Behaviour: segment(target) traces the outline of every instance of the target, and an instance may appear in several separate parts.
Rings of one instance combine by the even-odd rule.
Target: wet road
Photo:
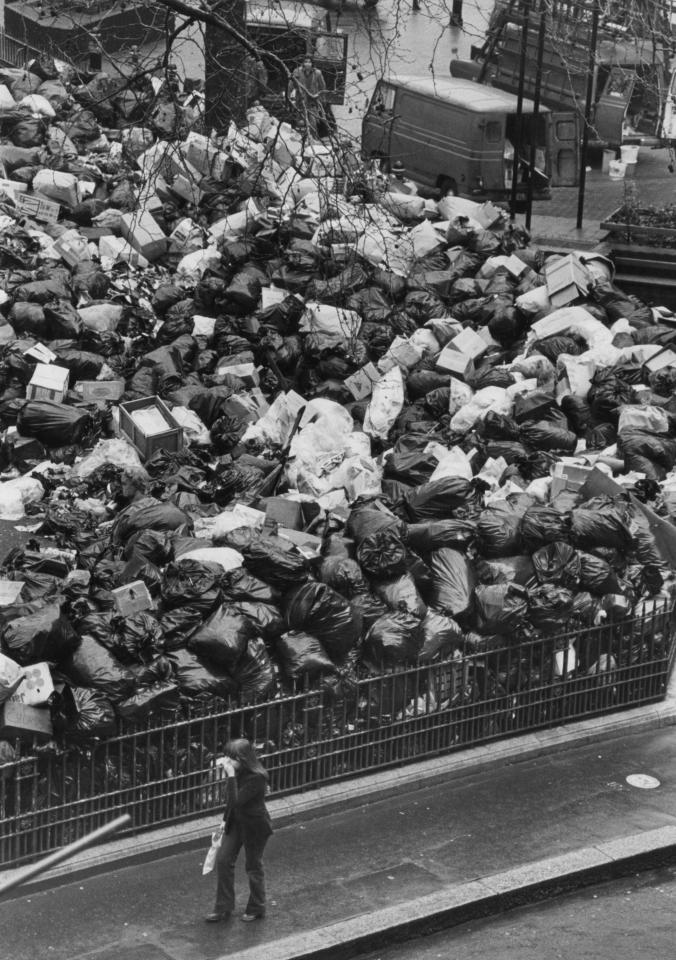
[[[571,960],[668,960],[674,956],[674,914],[676,910],[676,868],[669,868],[591,888],[582,892],[532,907],[515,910],[498,917],[459,926],[450,931],[421,938],[396,947],[371,953],[365,960],[445,960],[460,958],[466,960]]]

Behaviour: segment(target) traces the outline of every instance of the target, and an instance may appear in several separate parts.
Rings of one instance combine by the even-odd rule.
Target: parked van
[[[378,83],[362,125],[362,154],[364,159],[382,159],[387,166],[401,160],[408,177],[420,184],[438,191],[476,199],[509,200],[516,151],[517,198],[524,201],[533,137],[536,147],[533,181],[533,198],[548,199],[551,186],[573,183],[577,180],[578,126],[574,113],[555,115],[545,107],[534,118],[532,101],[523,99],[521,134],[517,139],[517,96],[469,80],[456,78],[403,78],[382,80]]]

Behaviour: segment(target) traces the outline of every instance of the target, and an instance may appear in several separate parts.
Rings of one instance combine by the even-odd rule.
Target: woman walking
[[[207,922],[223,922],[229,920],[233,912],[235,899],[234,890],[235,867],[238,855],[243,845],[245,853],[245,868],[248,876],[250,893],[246,909],[240,919],[246,923],[265,917],[265,884],[262,857],[265,846],[272,831],[271,820],[265,804],[268,775],[248,740],[238,739],[228,743],[225,750],[225,759],[219,762],[227,775],[227,804],[224,816],[224,834],[216,859],[217,885],[214,911],[205,918]]]

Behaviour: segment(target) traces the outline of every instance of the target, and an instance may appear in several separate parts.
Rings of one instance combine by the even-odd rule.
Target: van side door
[[[547,143],[550,158],[550,167],[551,171],[550,182],[551,186],[574,186],[579,182],[580,164],[580,124],[578,114],[572,110],[564,112],[552,112],[549,116]]]

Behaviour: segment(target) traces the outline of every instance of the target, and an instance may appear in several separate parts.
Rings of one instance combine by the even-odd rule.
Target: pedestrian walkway
[[[214,878],[200,876],[207,838],[199,849],[23,895],[0,905],[0,942],[11,945],[12,960],[206,960],[223,956],[233,960],[243,951],[247,960],[318,956],[335,942],[420,916],[433,908],[435,914],[462,906],[462,916],[471,915],[472,903],[486,913],[502,908],[500,897],[531,890],[545,878],[557,882],[566,875],[613,868],[617,856],[667,849],[671,857],[676,839],[676,745],[671,727],[556,750],[557,739],[569,737],[566,727],[540,734],[541,755],[444,779],[418,789],[402,787],[402,794],[323,817],[291,823],[275,832],[266,857],[270,909],[266,920],[255,924],[206,925],[201,916],[212,908]],[[651,791],[630,785],[625,778],[636,774],[655,778],[661,784]],[[246,881],[241,871],[237,878],[241,907],[244,903]],[[490,756],[490,748],[474,748],[477,761]]]

